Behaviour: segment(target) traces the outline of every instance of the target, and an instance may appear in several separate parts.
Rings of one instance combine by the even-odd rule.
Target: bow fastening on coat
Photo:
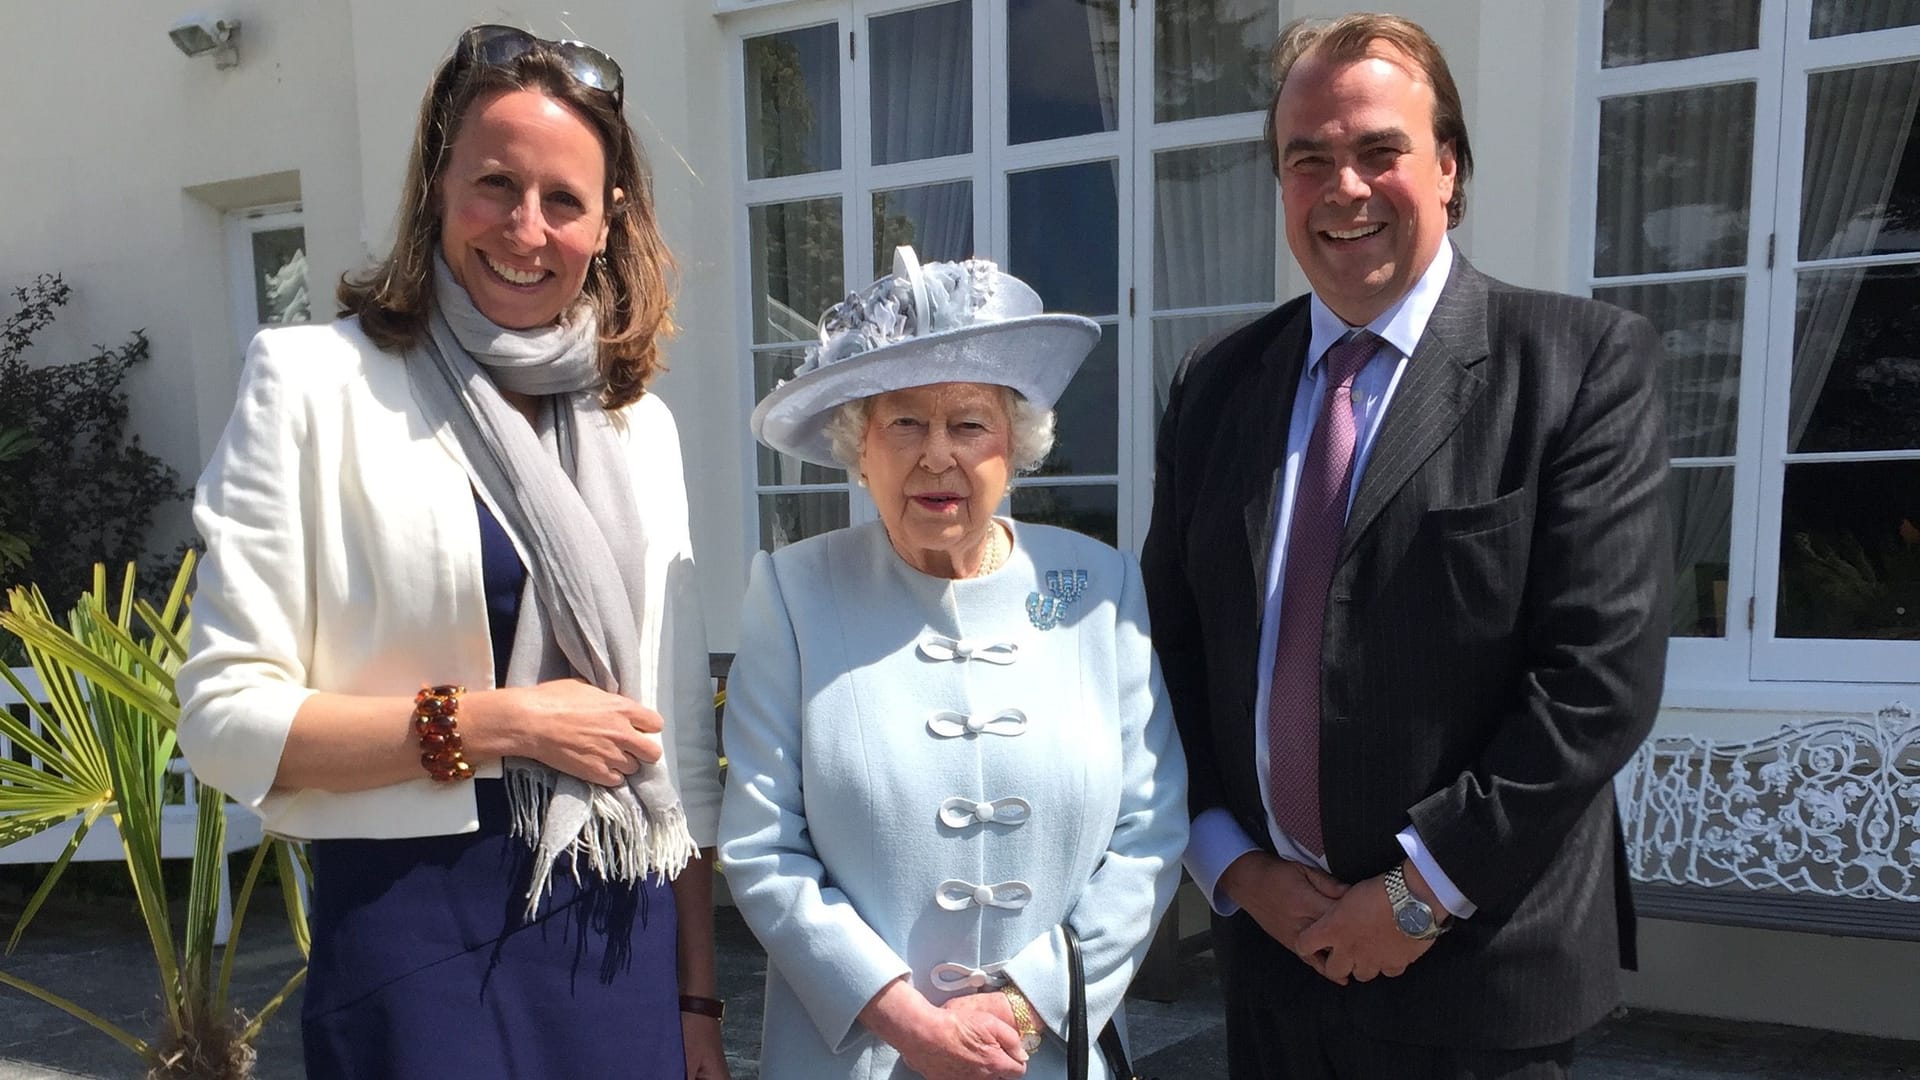
[[[992,823],[1010,825],[1021,825],[1031,816],[1032,808],[1028,801],[1017,796],[988,801],[976,801],[961,795],[947,798],[942,804],[939,813],[939,820],[949,827],[958,829],[978,824]]]
[[[957,639],[935,634],[922,639],[917,644],[918,650],[924,658],[938,662],[963,662],[978,660],[1000,665],[1011,665],[1017,657],[1019,646],[1016,642]]]
[[[1029,903],[1033,895],[1031,886],[1025,882],[1014,880],[993,884],[977,884],[957,879],[948,879],[938,886],[936,898],[941,907],[950,911],[959,911],[971,906],[994,907],[1009,910],[1020,910]]]
[[[987,968],[979,968],[961,964],[946,962],[935,966],[930,973],[930,980],[936,989],[948,993],[955,993],[1004,986],[1008,979],[1001,971],[1001,965],[992,965]]]
[[[984,714],[968,714],[947,710],[938,711],[928,719],[928,729],[937,737],[948,738],[979,734],[991,734],[1011,737],[1022,734],[1028,725],[1028,718],[1024,712],[1016,708],[1010,708],[992,716]]]

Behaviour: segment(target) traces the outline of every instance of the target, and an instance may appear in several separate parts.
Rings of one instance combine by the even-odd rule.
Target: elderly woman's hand
[[[862,1011],[858,1019],[884,1041],[898,1049],[907,1067],[928,1080],[1013,1080],[1026,1074],[1026,1056],[1017,1031],[1006,1021],[981,1008],[936,1008],[902,977],[878,992]]]
[[[608,787],[620,783],[643,763],[657,762],[664,752],[659,735],[664,726],[662,716],[628,698],[604,691],[578,679],[559,679],[527,687],[504,688],[469,694],[462,708],[462,716],[484,720],[480,726],[489,736],[481,752],[532,758],[577,778]]]

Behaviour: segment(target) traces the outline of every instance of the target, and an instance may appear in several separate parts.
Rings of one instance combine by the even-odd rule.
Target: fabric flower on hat
[[[804,361],[794,370],[797,376],[906,339],[954,330],[970,324],[974,316],[992,295],[992,278],[999,268],[989,260],[968,260],[961,263],[938,263],[923,267],[915,265],[910,279],[894,275],[877,281],[862,292],[852,293],[822,316],[818,343],[809,347]],[[924,289],[927,311],[917,311],[914,302],[916,285]]]

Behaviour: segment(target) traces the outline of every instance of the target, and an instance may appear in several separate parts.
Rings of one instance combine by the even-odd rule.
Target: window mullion
[[[1796,305],[1796,251],[1804,166],[1807,93],[1803,54],[1807,5],[1775,0],[1776,16],[1763,23],[1763,44],[1771,44],[1779,58],[1774,77],[1761,83],[1773,123],[1756,125],[1756,136],[1769,138],[1775,168],[1767,185],[1756,154],[1755,219],[1769,222],[1774,264],[1756,273],[1767,300],[1759,318],[1748,321],[1761,335],[1753,378],[1742,379],[1742,409],[1753,403],[1752,413],[1759,421],[1741,445],[1753,495],[1750,513],[1735,515],[1755,531],[1749,542],[1752,627],[1742,626],[1749,647],[1749,676],[1757,681],[1778,678],[1782,644],[1776,637],[1780,565],[1779,539],[1782,519]],[[1764,192],[1774,200],[1764,215],[1758,199]],[[1787,131],[1800,134],[1798,140],[1786,138]],[[1792,25],[1798,8],[1798,30]]]

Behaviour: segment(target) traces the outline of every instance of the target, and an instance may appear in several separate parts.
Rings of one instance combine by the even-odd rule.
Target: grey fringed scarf
[[[603,689],[650,705],[660,700],[658,646],[644,631],[646,535],[634,500],[624,444],[597,396],[604,382],[596,364],[596,323],[591,310],[580,306],[554,327],[528,331],[506,330],[486,318],[436,255],[434,305],[428,333],[409,362],[411,388],[431,427],[454,435],[473,484],[527,558],[528,583],[520,606],[513,651],[500,685],[519,686],[576,675]],[[514,833],[527,839],[536,855],[526,914],[533,917],[560,855],[571,852],[576,878],[581,858],[605,879],[629,883],[650,872],[658,879],[675,877],[696,850],[664,760],[642,766],[622,786],[602,788],[529,759],[511,757],[504,762]],[[545,398],[535,428],[500,394],[503,389]]]

